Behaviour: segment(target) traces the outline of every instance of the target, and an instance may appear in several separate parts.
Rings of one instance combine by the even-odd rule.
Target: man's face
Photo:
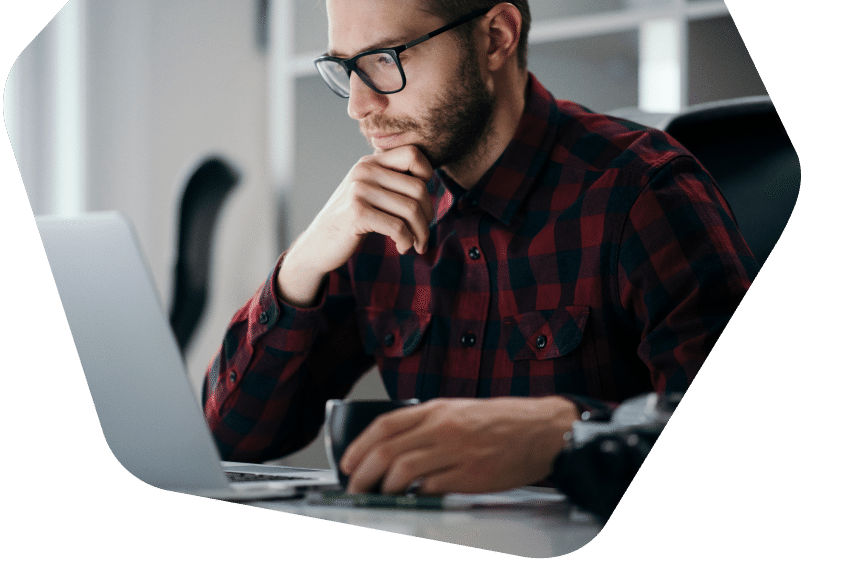
[[[403,52],[400,58],[407,80],[406,87],[399,93],[384,95],[372,91],[355,74],[351,75],[351,94],[348,105],[349,116],[359,121],[361,131],[377,152],[411,144],[418,146],[435,167],[461,164],[468,155],[474,154],[486,131],[494,108],[494,96],[483,80],[475,52],[460,42],[452,32],[447,32]],[[336,56],[350,57],[370,49],[391,47],[408,42],[445,24],[440,18],[425,12],[412,0],[328,0],[329,30],[329,53]]]

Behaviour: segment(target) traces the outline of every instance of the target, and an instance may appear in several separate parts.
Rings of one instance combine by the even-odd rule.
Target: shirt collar
[[[466,192],[468,202],[477,205],[507,226],[536,181],[550,153],[557,131],[558,108],[555,99],[530,72],[527,81],[525,107],[515,134],[502,154],[474,186]],[[437,191],[436,221],[442,218],[465,192],[462,187],[453,181],[441,168],[435,172],[440,181]]]

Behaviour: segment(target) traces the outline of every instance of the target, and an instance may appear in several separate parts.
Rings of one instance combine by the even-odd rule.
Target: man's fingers
[[[395,244],[399,254],[403,254],[413,247],[416,248],[424,246],[425,241],[418,240],[406,221],[396,216],[384,212],[372,206],[364,206],[356,217],[358,222],[357,227],[360,233],[375,232],[390,238]]]
[[[403,492],[416,479],[439,468],[446,467],[452,456],[438,450],[432,445],[428,437],[421,435],[420,428],[412,428],[372,447],[358,464],[350,476],[348,490],[352,493],[374,491],[380,483],[381,491],[387,493]]]
[[[340,466],[345,473],[350,474],[355,470],[368,452],[379,444],[386,442],[402,433],[418,426],[423,421],[425,414],[422,410],[424,406],[418,405],[394,410],[378,417],[348,446],[341,459]]]
[[[358,193],[359,201],[365,205],[361,218],[365,217],[369,206],[374,208],[385,214],[402,220],[415,238],[417,250],[424,253],[428,243],[429,231],[429,225],[424,214],[420,203],[410,197],[387,190],[370,188],[363,184],[363,189]],[[399,226],[379,215],[369,215],[374,219],[381,219],[386,227],[390,227],[391,231]],[[373,229],[377,232],[387,235],[383,230]],[[399,239],[394,237],[398,244]]]
[[[464,472],[456,467],[448,467],[441,470],[432,472],[425,476],[421,476],[422,480],[419,489],[419,493],[424,494],[444,494],[449,492],[472,493],[480,493],[480,489],[473,487],[468,478],[464,476]]]
[[[358,180],[378,185],[384,189],[395,192],[415,200],[420,206],[424,220],[427,224],[432,220],[434,215],[432,198],[429,194],[426,184],[430,176],[424,179],[416,175],[408,174],[399,170],[393,166],[385,166],[393,163],[385,163],[382,155],[367,156],[368,162],[362,162],[357,166],[353,175]]]
[[[430,179],[433,172],[433,168],[420,149],[413,145],[408,145],[388,150],[373,156],[374,160],[385,167],[403,173],[408,173],[422,180],[426,181]]]
[[[455,469],[455,456],[433,446],[405,452],[394,460],[382,479],[381,491],[385,493],[396,494],[404,492],[418,479],[429,479],[433,476]]]
[[[383,447],[374,449],[365,456],[358,464],[357,468],[350,475],[347,490],[350,493],[361,493],[374,491],[392,463],[394,458],[390,449],[385,446]]]

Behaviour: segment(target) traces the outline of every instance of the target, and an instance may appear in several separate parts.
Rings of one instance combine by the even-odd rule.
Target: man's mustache
[[[419,124],[411,118],[395,118],[376,116],[371,116],[360,123],[360,131],[365,135],[379,133],[388,134],[398,132],[410,132],[420,129]]]

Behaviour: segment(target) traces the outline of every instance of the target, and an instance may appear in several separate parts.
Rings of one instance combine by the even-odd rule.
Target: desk
[[[560,556],[576,550],[593,540],[602,526],[589,515],[578,511],[564,502],[541,507],[518,506],[434,511],[311,505],[302,500],[254,501],[254,506],[298,514],[343,523],[521,556],[537,558]],[[549,493],[555,491],[539,488],[529,488],[524,491]]]

